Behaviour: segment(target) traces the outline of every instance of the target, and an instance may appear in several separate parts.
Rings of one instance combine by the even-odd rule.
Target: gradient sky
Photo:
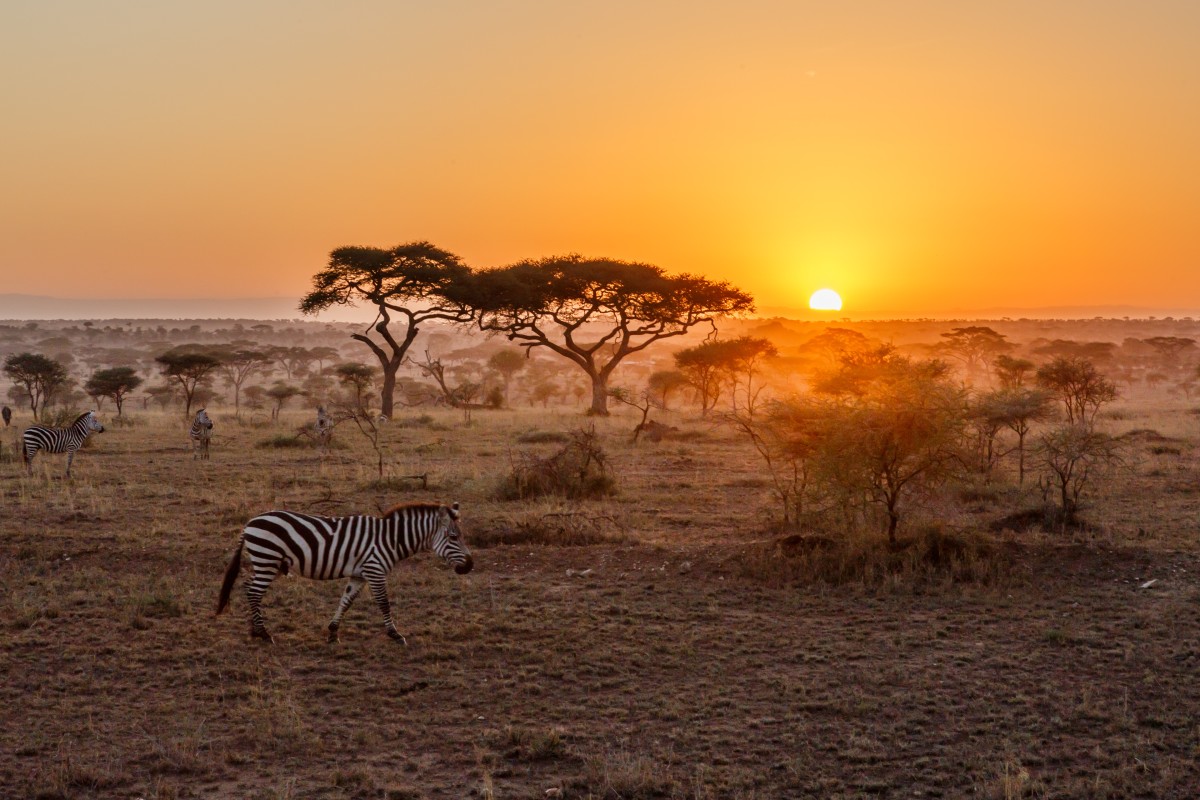
[[[556,2],[66,2],[4,3],[0,11],[0,292],[102,297],[301,296],[333,247],[428,239],[480,267],[569,251],[644,261],[733,281],[768,307],[800,306],[822,285],[840,291],[848,313],[918,314],[959,309],[1111,304],[1200,309],[1200,2],[1178,2]]]

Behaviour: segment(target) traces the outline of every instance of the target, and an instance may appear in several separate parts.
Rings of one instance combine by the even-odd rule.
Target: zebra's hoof
[[[388,635],[392,640],[401,645],[406,645],[407,643],[405,637],[397,631],[393,630],[388,630]]]
[[[265,640],[269,644],[273,644],[274,642],[273,638],[265,628],[263,629],[252,629],[251,636],[253,638]]]
[[[328,636],[327,641],[332,644],[341,642],[338,632],[338,626],[330,625],[328,628]]]

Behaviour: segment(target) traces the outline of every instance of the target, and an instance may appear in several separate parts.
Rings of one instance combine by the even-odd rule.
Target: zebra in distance
[[[388,637],[403,645],[406,638],[394,627],[385,580],[397,562],[423,550],[432,550],[462,575],[470,572],[474,566],[459,525],[459,504],[414,503],[397,505],[379,517],[367,515],[328,517],[274,510],[255,517],[247,523],[227,567],[217,606],[217,615],[225,609],[242,563],[242,552],[245,547],[253,571],[245,586],[249,609],[251,637],[274,641],[266,629],[260,603],[269,585],[280,574],[287,574],[294,567],[299,575],[316,580],[349,579],[328,629],[328,642],[339,642],[338,630],[343,616],[365,585],[369,587],[382,616]]]
[[[4,425],[6,428],[10,426],[12,415],[12,409],[6,405],[0,411],[0,415],[3,419]]]
[[[50,453],[67,453],[66,477],[69,477],[72,464],[75,453],[93,432],[104,432],[104,427],[95,416],[95,412],[90,411],[80,415],[71,425],[64,428],[36,425],[32,425],[23,432],[23,459],[26,464],[28,474],[32,475],[34,457],[39,450],[44,450]]]
[[[318,446],[321,450],[325,450],[331,440],[334,428],[334,421],[323,406],[317,407],[317,417],[315,425],[315,440]]]
[[[193,454],[193,461],[198,457],[204,460],[209,460],[209,445],[212,434],[213,424],[205,409],[201,407],[196,415],[189,430],[189,437],[192,444]]]

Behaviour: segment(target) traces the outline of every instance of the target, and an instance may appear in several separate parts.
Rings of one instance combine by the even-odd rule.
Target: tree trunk
[[[400,362],[395,360],[383,365],[383,378],[381,390],[381,414],[390,420],[393,416],[395,385],[396,387],[396,378]]]
[[[592,383],[592,403],[587,412],[589,416],[609,416],[607,401],[608,401],[607,374],[599,373],[590,376]]]

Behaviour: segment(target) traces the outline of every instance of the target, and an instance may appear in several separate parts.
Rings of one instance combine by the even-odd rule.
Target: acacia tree
[[[185,416],[190,417],[190,411],[196,392],[197,384],[208,376],[221,365],[220,358],[205,352],[199,352],[192,347],[175,348],[155,358],[161,366],[162,373],[167,379],[177,381],[185,397]]]
[[[117,410],[117,417],[122,416],[122,410],[123,402],[126,396],[141,385],[143,381],[132,367],[115,367],[115,368],[96,370],[86,383],[84,388],[88,395],[94,398],[107,397],[113,400]]]
[[[66,368],[56,360],[40,354],[26,352],[9,356],[5,360],[3,370],[14,383],[24,387],[35,421],[40,420],[40,414],[54,394],[67,385],[68,375]]]
[[[511,381],[515,374],[526,367],[528,360],[528,352],[524,354],[511,350],[500,350],[490,356],[486,365],[501,376],[504,405],[509,406],[509,394]]]
[[[240,397],[242,384],[253,374],[262,370],[273,362],[273,357],[267,353],[251,350],[240,349],[222,354],[219,369],[226,380],[235,390],[235,415],[240,414]]]
[[[276,381],[272,386],[263,392],[265,396],[271,398],[275,404],[272,410],[272,420],[277,420],[284,404],[290,399],[301,394],[301,390],[294,386],[287,384],[282,381]]]
[[[444,291],[453,284],[464,282],[471,272],[457,255],[422,241],[403,244],[388,250],[371,247],[342,247],[332,251],[328,267],[313,277],[313,290],[300,301],[300,310],[306,314],[314,314],[333,305],[355,305],[363,301],[377,307],[377,318],[364,333],[353,333],[351,338],[366,345],[378,359],[383,373],[380,388],[382,414],[392,417],[397,372],[424,322],[434,319],[464,324],[473,318],[471,310],[458,302],[447,298]],[[403,326],[400,331],[390,330],[394,315]],[[382,339],[382,344],[371,338],[372,330]]]
[[[1099,409],[1102,405],[1117,398],[1118,393],[1115,385],[1101,374],[1092,362],[1084,358],[1060,356],[1038,368],[1036,376],[1038,384],[1054,395],[1063,404],[1068,424],[1090,428]]]
[[[949,332],[940,334],[946,341],[942,344],[945,352],[963,363],[968,375],[974,375],[981,367],[986,368],[991,359],[1013,347],[1003,335],[986,326],[968,326],[953,329]]]
[[[822,389],[836,398],[826,412],[823,447],[820,466],[824,479],[844,489],[859,492],[866,501],[882,508],[886,518],[886,532],[892,545],[908,499],[945,478],[959,461],[959,448],[966,417],[966,394],[948,379],[946,365],[939,361],[915,362],[889,351],[868,363],[847,356],[844,380],[830,380]]]
[[[716,317],[753,311],[752,296],[727,284],[688,274],[671,276],[655,265],[600,258],[593,259],[574,254],[526,261],[474,274],[468,282],[450,288],[449,295],[478,312],[477,323],[481,330],[502,333],[525,348],[544,347],[577,365],[588,376],[593,394],[589,414],[608,415],[608,381],[622,360],[665,338],[682,335],[701,322],[715,325]]]

